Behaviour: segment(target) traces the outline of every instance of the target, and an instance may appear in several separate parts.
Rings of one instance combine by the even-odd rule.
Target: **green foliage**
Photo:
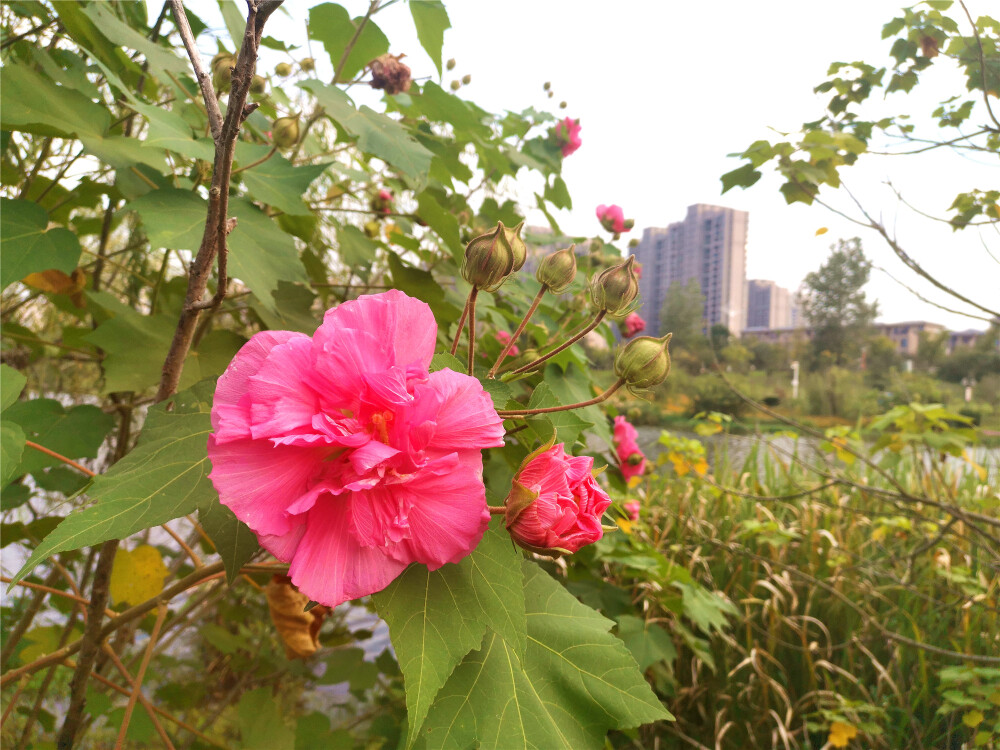
[[[42,207],[29,201],[4,199],[0,203],[0,232],[3,236],[2,273],[0,277],[0,287],[5,287],[29,274],[50,269],[58,269],[68,274],[75,268],[80,257],[80,245],[72,233],[63,228],[48,228],[48,215]]]

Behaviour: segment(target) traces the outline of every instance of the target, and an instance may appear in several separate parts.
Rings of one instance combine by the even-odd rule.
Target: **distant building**
[[[745,329],[746,311],[746,276],[745,272],[748,213],[724,207],[701,204],[689,206],[686,219],[663,228],[647,228],[634,254],[644,270],[639,284],[643,305],[642,314],[647,323],[646,334],[660,336],[660,314],[670,286],[675,282],[684,285],[692,278],[697,279],[705,298],[704,317],[707,329],[716,324],[725,325],[733,334]]]
[[[873,327],[877,334],[888,336],[897,346],[898,351],[905,356],[912,357],[916,355],[919,347],[919,340],[921,332],[934,336],[938,335],[946,330],[945,326],[925,321],[912,321],[908,322],[882,324],[877,322]]]
[[[788,290],[769,280],[749,280],[747,287],[747,312],[746,329],[763,328],[783,328],[792,327],[792,306],[791,296]]]
[[[991,332],[974,329],[967,329],[962,331],[954,331],[949,333],[946,352],[951,355],[957,348],[971,347],[978,343],[980,339]],[[1000,350],[1000,337],[994,343],[994,347]]]
[[[872,326],[872,331],[877,335],[886,336],[894,342],[899,353],[907,357],[914,357],[918,351],[921,332],[936,337],[947,330],[943,325],[925,321],[909,321],[893,323],[877,323]],[[814,332],[811,327],[760,327],[748,328],[743,331],[743,336],[751,336],[759,340],[777,344],[787,345],[797,341],[812,339]],[[948,354],[958,346],[969,346],[986,333],[983,331],[969,330],[960,332],[954,332],[949,335]]]

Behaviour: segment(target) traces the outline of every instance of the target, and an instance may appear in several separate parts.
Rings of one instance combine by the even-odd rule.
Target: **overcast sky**
[[[721,194],[720,175],[742,163],[726,154],[741,151],[755,140],[790,131],[822,115],[822,100],[812,93],[832,61],[864,60],[880,66],[888,61],[888,44],[881,40],[881,28],[904,4],[890,0],[848,0],[820,5],[793,0],[686,2],[576,2],[548,0],[508,0],[502,4],[455,0],[446,3],[453,27],[445,34],[444,59],[455,58],[459,64],[444,80],[470,73],[473,82],[461,92],[491,112],[544,106],[581,120],[583,146],[564,162],[563,174],[574,200],[574,209],[555,214],[563,229],[570,234],[598,234],[594,210],[599,203],[619,203],[636,222],[634,233],[682,219],[689,204],[702,202],[750,211],[747,277],[772,279],[792,290],[824,261],[837,237],[861,236],[870,258],[921,293],[949,307],[960,306],[908,271],[877,236],[819,207],[787,206],[777,190],[779,181],[766,175],[754,188]],[[949,226],[923,218],[901,205],[884,182],[891,181],[917,209],[943,216],[957,191],[997,188],[996,157],[973,158],[942,149],[922,156],[870,158],[843,173],[844,182],[875,216],[881,216],[910,254],[947,284],[988,305],[1000,297],[1000,268],[983,247],[1000,257],[1000,235],[993,228],[953,233]],[[958,329],[987,326],[983,322],[944,312],[921,301],[876,270],[867,290],[879,301],[882,321],[927,319]],[[416,77],[437,74],[419,46],[406,2],[399,2],[375,16],[396,53],[405,52]],[[897,95],[876,103],[881,113],[929,113],[940,100],[963,89],[957,75],[944,70],[934,75],[927,96]],[[285,13],[274,18],[272,32],[284,39],[302,38],[310,1],[287,0]],[[351,15],[364,13],[367,1],[344,0]],[[988,12],[986,0],[969,0],[972,15]],[[519,187],[529,200],[538,183],[526,179]],[[848,208],[848,197],[828,192],[830,201]],[[529,212],[529,223],[545,224],[540,212]],[[543,82],[551,81],[555,98],[546,99]],[[567,110],[556,109],[561,100],[569,102]]]

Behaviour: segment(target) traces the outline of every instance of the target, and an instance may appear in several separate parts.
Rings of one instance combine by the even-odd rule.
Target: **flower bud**
[[[229,89],[231,85],[233,68],[236,66],[236,58],[227,52],[219,52],[212,60],[211,65],[213,85],[217,91],[225,91]]]
[[[456,80],[452,80],[450,84],[450,90],[455,91],[459,90],[459,89],[461,85],[460,81]]]
[[[288,63],[278,63],[275,67],[275,74],[282,77],[289,77],[292,73],[292,66]]]
[[[568,107],[568,103],[564,100],[559,103],[559,108],[561,109],[565,109]]]
[[[261,95],[265,93],[266,89],[266,79],[259,75],[254,75],[251,80],[250,89],[250,93],[257,95]]]
[[[283,117],[274,121],[272,128],[272,138],[275,145],[280,148],[285,149],[292,147],[297,143],[300,133],[298,117]]]
[[[671,361],[668,346],[673,333],[668,333],[663,338],[643,337],[637,338],[625,345],[616,355],[614,366],[615,374],[624,381],[631,390],[638,390],[652,388],[663,382],[669,374]]]
[[[475,238],[467,246],[462,271],[463,278],[476,288],[491,292],[499,288],[513,271],[514,265],[514,254],[506,235],[507,231],[502,222],[499,222],[493,231]]]
[[[307,72],[312,72],[315,68],[315,60],[310,57],[306,57],[301,60],[299,64],[302,71]]]
[[[604,311],[610,315],[617,315],[626,311],[637,296],[639,287],[633,268],[635,257],[630,255],[626,261],[603,271],[594,277],[591,283],[591,301],[595,310]]]
[[[451,70],[455,68],[456,64],[456,60],[454,58],[450,59],[446,62],[446,69],[450,71]]]
[[[504,233],[513,253],[514,260],[513,271],[519,271],[523,266],[527,257],[527,248],[520,234],[525,222],[522,220],[518,225],[512,228],[505,228]]]
[[[372,220],[366,222],[363,228],[364,232],[371,240],[379,237],[381,228],[379,222]]]
[[[383,214],[388,214],[392,212],[394,198],[392,192],[385,188],[381,188],[378,192],[370,201],[370,207],[372,211]]]
[[[553,293],[559,294],[565,291],[575,279],[577,270],[577,264],[574,245],[569,246],[571,247],[556,251],[544,257],[536,270],[536,279]]]
[[[463,76],[461,80],[462,84],[467,85],[471,83],[472,78],[470,74],[467,74]]]
[[[550,90],[551,86],[551,82],[547,81],[543,84],[543,89],[547,91]]]

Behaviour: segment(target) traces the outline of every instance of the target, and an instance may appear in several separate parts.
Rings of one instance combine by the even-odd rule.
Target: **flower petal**
[[[312,358],[313,354],[312,342],[307,336],[293,338],[273,348],[257,372],[248,379],[252,420],[251,433],[254,438],[276,437],[296,433],[309,432],[315,415],[319,409],[319,401],[316,393],[307,383],[313,368]]]
[[[232,510],[236,516],[258,534],[281,535],[288,533],[299,521],[286,515],[286,509],[310,489],[316,476],[321,472],[323,457],[328,449],[314,449],[291,446],[273,446],[269,441],[241,440],[219,444],[212,434],[208,440],[208,454],[213,466],[210,478],[219,494],[221,502]]]
[[[317,504],[309,513],[305,533],[299,543],[290,567],[289,573],[295,586],[314,601],[333,607],[343,602],[380,591],[404,570],[407,563],[395,560],[387,556],[383,550],[360,545],[351,530],[350,500],[338,498]]]
[[[430,439],[434,448],[442,450],[499,447],[504,445],[504,432],[502,421],[497,414],[490,395],[485,392],[477,379],[448,369],[444,369],[430,374],[426,382],[415,388],[415,403],[413,409],[407,416],[407,426],[415,427],[427,422],[434,422],[434,431]]]
[[[295,338],[308,339],[304,334],[287,331],[265,331],[256,334],[241,348],[218,381],[215,394],[211,416],[216,441],[221,443],[250,437],[250,405],[248,393],[248,379],[256,374],[273,348]]]

